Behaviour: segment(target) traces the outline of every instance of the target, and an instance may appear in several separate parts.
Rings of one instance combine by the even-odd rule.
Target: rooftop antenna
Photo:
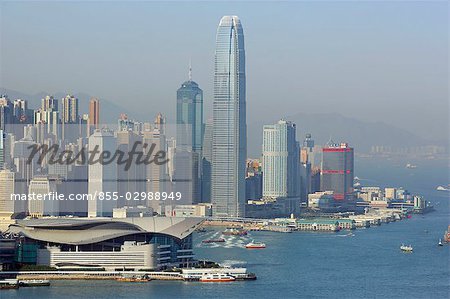
[[[189,81],[192,81],[192,70],[191,59],[189,59],[189,72],[188,77]]]

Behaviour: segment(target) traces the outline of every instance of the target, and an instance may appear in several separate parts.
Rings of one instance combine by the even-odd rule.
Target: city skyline
[[[298,112],[325,113],[334,112],[361,120],[374,122],[379,121],[408,130],[421,137],[436,140],[448,135],[448,109],[435,109],[439,106],[448,108],[446,96],[448,45],[444,42],[447,34],[442,29],[448,18],[441,3],[341,3],[337,4],[307,3],[288,3],[274,7],[268,4],[259,5],[257,9],[250,3],[219,4],[213,7],[194,3],[178,5],[168,4],[140,3],[126,7],[118,2],[110,6],[105,15],[115,19],[120,11],[127,17],[134,13],[138,16],[150,15],[155,22],[165,17],[174,24],[160,34],[143,18],[131,19],[123,29],[106,22],[111,28],[107,30],[102,22],[88,19],[86,24],[75,28],[75,23],[60,22],[58,30],[46,30],[69,10],[74,16],[83,14],[88,7],[93,15],[103,5],[91,3],[42,3],[38,6],[28,3],[2,2],[2,44],[10,46],[2,49],[2,70],[0,74],[0,87],[16,90],[33,95],[42,91],[72,93],[83,92],[125,107],[141,119],[141,105],[148,101],[173,122],[172,107],[168,105],[172,90],[185,76],[185,66],[191,57],[196,73],[197,81],[204,89],[206,119],[212,114],[214,35],[213,27],[218,17],[229,10],[236,11],[245,21],[251,34],[248,46],[252,54],[252,62],[248,68],[249,118],[250,123],[261,117],[270,119],[274,98],[280,98],[276,107],[280,112],[280,117],[287,117]],[[186,22],[186,11],[197,13],[197,8],[211,13],[202,18],[190,18],[193,27],[200,29],[191,31],[190,39],[179,33],[185,28],[178,23]],[[22,36],[29,36],[28,43],[35,45],[34,52],[21,57],[25,59],[18,69],[20,54],[9,50],[16,48],[24,49],[29,48],[16,39]],[[59,40],[79,42],[80,47],[66,48],[67,57],[57,53]],[[159,41],[163,35],[167,43],[163,49],[145,47],[149,40]],[[79,61],[84,57],[97,57],[95,66]],[[105,31],[103,40],[95,39],[95,29]],[[384,18],[382,23],[375,17],[370,17],[369,13],[375,12]],[[295,11],[301,18],[280,18],[285,15],[289,16]],[[39,29],[41,41],[29,34]],[[272,22],[271,26],[264,25],[265,18],[270,15]],[[423,25],[420,30],[414,26],[416,20],[421,20]],[[111,69],[115,64],[121,68],[120,75]],[[134,58],[125,64],[127,50]],[[283,45],[284,55],[278,55],[278,45]],[[117,45],[108,48],[108,54],[103,55],[106,45]],[[300,101],[302,105],[293,110],[291,106]],[[117,30],[117,37],[109,34],[113,28]],[[84,46],[87,42],[91,45],[87,53]],[[51,14],[52,18],[35,18]],[[167,67],[161,72],[162,60]],[[435,122],[425,122],[432,116]],[[165,12],[165,6],[171,9],[170,13]],[[41,12],[30,15],[30,10]],[[379,109],[387,104],[390,109]],[[425,101],[434,105],[421,105]],[[48,63],[51,58],[58,63]],[[260,72],[258,65],[265,65]],[[336,102],[341,103],[335,106],[329,105]],[[269,38],[274,43],[265,43]],[[26,15],[26,21],[20,21]]]

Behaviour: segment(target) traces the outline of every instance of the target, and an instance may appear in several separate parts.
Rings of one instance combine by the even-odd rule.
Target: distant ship
[[[409,163],[408,164],[407,163],[405,167],[409,169],[413,169],[417,168],[417,166]]]
[[[439,241],[438,246],[443,246],[442,240],[440,238]]]
[[[435,189],[438,191],[450,191],[450,188],[448,188],[441,186],[439,186]]]
[[[407,246],[402,244],[400,247],[400,249],[404,252],[413,252],[413,247],[411,245]]]

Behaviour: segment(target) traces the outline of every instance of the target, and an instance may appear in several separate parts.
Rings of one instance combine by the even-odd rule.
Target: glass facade
[[[224,16],[221,20],[217,30],[215,56],[214,96],[213,117],[213,152],[212,175],[212,199],[214,216],[220,216],[243,217],[245,204],[245,173],[246,151],[246,104],[245,97],[246,91],[244,38],[242,24],[237,16]]]
[[[323,148],[321,178],[321,191],[333,191],[335,200],[351,199],[353,192],[354,162],[354,154],[353,149],[345,145],[340,147],[334,146]]]

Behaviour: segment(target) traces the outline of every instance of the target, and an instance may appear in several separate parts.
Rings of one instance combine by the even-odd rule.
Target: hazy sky
[[[423,135],[428,131],[433,139],[448,133],[449,104],[448,93],[448,34],[449,2],[264,2],[260,3],[184,2],[159,3],[155,2],[15,2],[1,1],[0,40],[0,86],[31,94],[42,92],[85,92],[127,107],[133,111],[146,112],[151,119],[160,110],[172,121],[175,115],[176,90],[187,77],[189,58],[193,66],[193,77],[204,91],[206,114],[211,116],[215,35],[220,16],[231,14],[241,17],[244,29],[247,64],[247,122],[266,118],[271,120],[299,113],[335,112],[367,121],[383,121]]]

